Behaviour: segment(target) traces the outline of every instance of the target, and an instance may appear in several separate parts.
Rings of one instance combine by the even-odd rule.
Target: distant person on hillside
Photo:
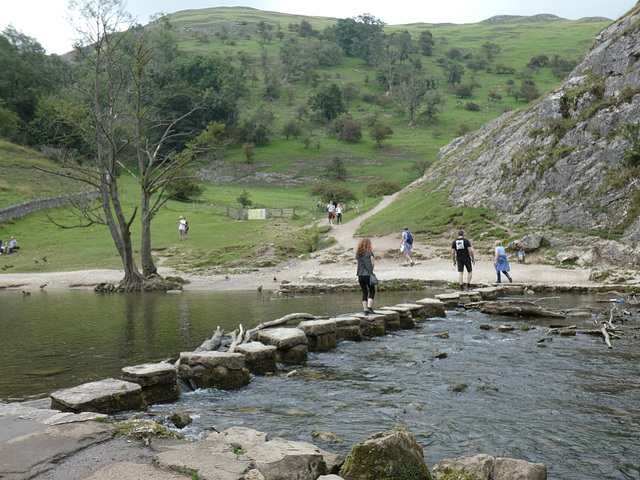
[[[322,210],[322,201],[323,200],[319,199],[317,205],[318,211],[321,212]]]
[[[372,244],[369,238],[363,238],[358,242],[356,250],[357,270],[358,281],[362,292],[362,302],[365,315],[375,313],[372,307],[375,295],[375,284],[371,284],[371,278],[375,265],[375,260],[372,248]]]
[[[495,251],[494,264],[497,274],[497,283],[501,283],[501,272],[507,277],[510,283],[512,282],[512,278],[510,276],[508,272],[510,268],[508,260],[506,256],[506,252],[500,240],[495,242]]]
[[[469,240],[464,237],[464,231],[460,230],[458,233],[458,238],[452,242],[452,258],[454,266],[457,266],[459,274],[459,279],[460,289],[464,290],[463,276],[465,267],[467,270],[467,289],[470,289],[470,285],[472,277],[472,264],[475,264],[475,259],[473,249]]]
[[[354,206],[355,213],[358,214],[359,212],[359,205],[357,202]]]
[[[335,209],[337,220],[336,218],[336,223],[338,224],[342,224],[343,207],[339,202]]]
[[[413,266],[415,262],[411,259],[410,255],[412,248],[413,241],[413,237],[409,230],[408,226],[405,226],[401,235],[402,240],[401,241],[400,248],[401,252],[405,257],[403,266]]]
[[[186,240],[188,223],[186,219],[182,216],[180,216],[179,219],[179,228],[180,240]]]
[[[335,211],[336,207],[333,200],[331,200],[327,206],[328,216],[329,225],[333,225],[333,221],[335,216]]]

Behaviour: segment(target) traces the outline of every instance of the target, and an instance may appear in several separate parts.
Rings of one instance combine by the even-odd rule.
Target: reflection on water
[[[537,343],[546,336],[550,321],[487,316],[474,311],[448,311],[446,318],[430,319],[415,330],[398,332],[361,343],[343,342],[332,352],[311,354],[307,364],[295,367],[299,375],[287,378],[288,366],[274,376],[253,377],[249,386],[234,391],[202,390],[185,393],[177,403],[152,406],[152,414],[159,416],[172,409],[187,411],[195,421],[182,432],[199,437],[213,428],[220,430],[233,426],[246,426],[294,440],[311,441],[312,430],[329,430],[345,438],[342,444],[320,446],[346,456],[350,447],[373,433],[399,425],[411,429],[417,436],[430,466],[439,459],[477,453],[506,456],[547,464],[549,479],[640,479],[640,463],[637,444],[640,437],[640,352],[634,339],[617,340],[609,351],[600,339],[583,335],[572,337],[554,336],[551,342]],[[248,327],[298,311],[322,316],[358,310],[359,294],[339,294],[297,299],[272,299],[268,294],[187,292],[177,295],[142,296],[96,295],[83,292],[34,292],[31,298],[24,298],[17,292],[0,292],[3,314],[0,326],[3,342],[0,384],[3,397],[22,398],[108,376],[119,376],[123,366],[177,356],[180,351],[195,348],[219,325],[229,331],[240,323]],[[425,297],[426,293],[385,294],[375,303],[379,306]],[[580,305],[596,300],[584,295],[540,302],[545,306]],[[536,328],[505,333],[478,328],[485,323],[494,327],[509,322],[516,326],[526,323]],[[591,325],[592,318],[572,319],[569,323]],[[468,388],[455,393],[450,386],[465,382]],[[445,352],[448,357],[436,360],[435,353]],[[448,331],[449,339],[435,336]]]
[[[240,324],[250,328],[262,322],[276,319],[293,312],[304,312],[316,315],[331,315],[355,311],[360,308],[359,292],[290,298],[276,297],[264,292],[215,292],[189,291],[176,294],[102,295],[87,291],[37,291],[26,297],[18,290],[0,291],[0,366],[0,399],[15,400],[45,396],[55,390],[110,377],[120,377],[122,367],[180,357],[179,352],[192,350],[212,335],[218,325],[226,331],[232,331]],[[379,301],[392,304],[404,301],[407,294],[396,292],[384,292],[378,295]]]

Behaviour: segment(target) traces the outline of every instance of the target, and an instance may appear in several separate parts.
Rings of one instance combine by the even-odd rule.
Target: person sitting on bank
[[[13,237],[15,236],[11,236],[10,241],[6,243],[4,249],[3,253],[8,254],[12,253],[13,250],[16,250],[20,248],[17,244],[17,240]]]

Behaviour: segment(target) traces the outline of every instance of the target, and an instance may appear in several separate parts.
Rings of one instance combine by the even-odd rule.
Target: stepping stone
[[[308,357],[308,341],[304,331],[297,328],[289,328],[284,327],[262,330],[258,332],[257,340],[266,345],[272,345],[277,348],[276,357],[277,361],[289,364],[297,364],[304,363]]]
[[[180,397],[180,391],[177,381],[177,370],[173,365],[166,363],[154,363],[126,367],[122,368],[123,380],[141,385],[146,404],[150,404],[175,401]]]
[[[248,343],[238,345],[235,349],[237,352],[245,355],[245,365],[251,373],[258,375],[264,374],[276,371],[276,356],[277,348],[272,345],[265,345],[260,342],[250,342]]]
[[[249,371],[245,366],[245,356],[240,353],[233,353],[214,351],[206,352],[182,352],[180,355],[180,362],[179,371],[182,376],[193,383],[199,388],[233,389],[247,385],[250,381],[250,375]]]
[[[301,322],[297,327],[304,332],[307,338],[309,351],[326,351],[336,347],[337,339],[337,327],[335,321],[331,320],[311,320]]]
[[[85,412],[112,413],[130,410],[146,410],[147,406],[142,393],[142,388],[139,384],[116,379],[106,379],[99,381],[83,384],[73,388],[60,390],[51,394],[51,409],[74,413]]]

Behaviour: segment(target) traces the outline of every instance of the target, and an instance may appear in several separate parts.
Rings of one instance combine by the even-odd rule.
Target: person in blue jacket
[[[505,249],[502,245],[502,242],[499,240],[495,242],[495,251],[494,264],[497,274],[497,283],[501,283],[501,271],[506,277],[510,283],[513,281],[509,273],[510,268]]]

